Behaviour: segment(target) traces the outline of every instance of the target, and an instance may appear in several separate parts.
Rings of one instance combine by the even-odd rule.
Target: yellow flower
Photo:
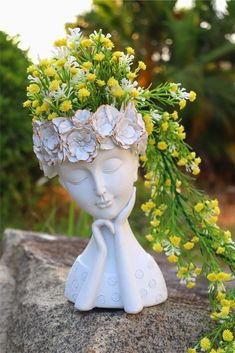
[[[45,66],[49,65],[49,62],[51,62],[47,59],[41,59],[39,63],[40,66]]]
[[[133,97],[135,98],[138,97],[139,93],[136,89],[132,89],[130,94],[132,98]]]
[[[114,45],[112,41],[108,38],[104,37],[102,37],[101,40],[101,42],[105,48],[110,48],[110,49],[114,47]]]
[[[230,281],[232,279],[232,275],[229,273],[221,272],[216,276],[218,276],[218,280],[221,281]]]
[[[152,133],[153,129],[154,126],[152,122],[150,122],[145,125],[148,136],[149,135]]]
[[[179,180],[177,180],[176,183],[176,187],[180,187],[182,184],[183,183]]]
[[[143,61],[139,61],[138,64],[138,68],[144,70],[146,70],[146,65]]]
[[[196,167],[193,167],[192,170],[192,174],[194,175],[198,175],[200,172],[200,168]]]
[[[153,172],[148,172],[148,173],[144,175],[145,179],[150,180],[151,180],[153,176]]]
[[[197,268],[196,267],[194,271],[195,275],[199,276],[201,273],[202,269],[198,267]]]
[[[124,53],[120,51],[116,51],[113,53],[113,57],[114,56],[117,58],[121,57],[123,54]]]
[[[96,81],[98,85],[99,86],[101,87],[105,85],[105,81],[103,80],[99,80],[99,79]]]
[[[36,109],[36,114],[39,115],[40,115],[42,111],[41,112],[41,107],[39,105]]]
[[[54,80],[50,83],[49,88],[51,91],[56,91],[58,89],[59,85],[59,81],[58,80]]]
[[[81,45],[85,47],[90,47],[92,43],[92,41],[90,39],[86,38],[87,39],[83,39],[81,42]]]
[[[175,150],[170,154],[174,157],[178,157],[179,155],[178,151],[176,150]]]
[[[207,350],[210,349],[211,345],[211,344],[210,340],[206,337],[204,337],[204,338],[200,340],[200,345],[203,350]]]
[[[218,247],[216,251],[217,254],[221,254],[225,252],[225,248],[223,247]]]
[[[149,189],[151,188],[152,184],[152,182],[150,181],[145,181],[144,184],[145,187]]]
[[[168,179],[166,179],[165,184],[167,187],[171,186],[171,181],[168,177]]]
[[[197,166],[198,165],[201,163],[201,159],[202,158],[199,157],[195,158],[194,162]]]
[[[177,275],[177,277],[181,279],[183,277],[183,273],[184,275],[187,271],[187,268],[186,267],[182,267],[178,270]]]
[[[192,242],[188,242],[183,245],[184,249],[189,250],[190,250],[194,247],[194,243]]]
[[[93,65],[92,62],[88,61],[86,63],[85,61],[82,65],[84,68],[89,70]]]
[[[187,163],[187,159],[183,158],[181,158],[177,163],[178,166],[185,166]]]
[[[178,85],[174,83],[171,83],[170,86],[170,91],[175,92],[178,90]]]
[[[134,49],[131,47],[127,47],[126,50],[128,55],[134,55],[135,53]]]
[[[143,203],[141,206],[142,211],[147,212],[151,210],[151,209],[155,207],[155,203],[153,201],[150,201]]]
[[[74,66],[70,68],[70,72],[72,75],[76,75],[77,71],[77,68]]]
[[[168,112],[164,112],[163,114],[163,118],[166,122],[167,121],[169,120],[169,116],[170,116]]]
[[[59,67],[63,67],[66,62],[66,59],[62,59],[64,58],[60,59],[56,61],[56,65]]]
[[[50,77],[55,76],[56,72],[54,68],[53,67],[49,67],[47,68],[46,68],[44,72],[46,76]]]
[[[147,160],[147,156],[146,155],[142,155],[141,154],[140,159],[142,162],[146,162]]]
[[[231,237],[231,232],[229,231],[225,231],[224,233],[224,237],[225,243],[230,243],[232,238]]]
[[[159,150],[166,150],[168,146],[166,142],[162,141],[158,142],[157,146]]]
[[[210,273],[207,275],[207,279],[212,282],[215,281],[217,281],[218,278],[216,273]]]
[[[48,120],[52,120],[53,118],[57,117],[57,113],[54,112],[48,115]]]
[[[27,73],[33,73],[36,69],[35,65],[30,65],[27,69]]]
[[[219,300],[221,300],[225,298],[226,294],[222,292],[221,292],[217,294],[216,298]]]
[[[195,158],[196,157],[196,153],[195,152],[191,152],[188,156],[189,159],[191,160]]]
[[[180,110],[184,109],[184,108],[186,105],[186,100],[185,99],[181,99],[179,102],[179,104]]]
[[[113,78],[115,77],[111,77],[108,81],[107,83],[109,87],[114,87],[118,85],[118,81],[115,79]]]
[[[167,257],[169,258],[167,258],[169,262],[174,263],[176,263],[178,260],[178,256],[177,256],[173,254],[169,256]]]
[[[153,235],[151,234],[149,234],[145,236],[148,241],[153,241],[154,239]]]
[[[222,336],[224,341],[229,342],[231,342],[233,340],[233,336],[232,332],[228,329],[226,329],[225,331],[224,329]]]
[[[96,79],[96,75],[92,73],[89,73],[87,76],[87,80],[92,82],[93,81]]]
[[[180,133],[178,133],[179,138],[182,140],[186,138],[186,133],[184,132]]]
[[[65,100],[65,101],[61,103],[60,108],[61,111],[66,112],[72,109],[72,102],[69,100]]]
[[[196,349],[192,348],[188,348],[187,353],[196,353]]]
[[[222,299],[221,301],[221,305],[224,306],[230,306],[230,301],[226,299]]]
[[[66,38],[63,38],[59,39],[54,42],[54,46],[61,47],[62,46],[66,46],[67,44],[67,39]]]
[[[162,211],[160,209],[156,209],[153,211],[153,215],[156,216],[161,216],[162,215]]]
[[[135,78],[136,78],[137,75],[135,73],[131,72],[130,72],[126,75],[129,80],[131,80]]]
[[[215,224],[217,222],[218,218],[217,216],[212,216],[208,219],[208,223],[211,224]]]
[[[217,353],[217,351],[216,350],[212,348],[209,353]]]
[[[32,102],[29,100],[28,100],[24,102],[23,105],[24,108],[29,108],[31,106]]]
[[[35,77],[39,77],[40,75],[39,71],[35,70],[34,72],[33,70],[33,76]]]
[[[174,111],[171,115],[174,120],[177,120],[178,118],[178,112],[176,111]]]
[[[204,204],[200,202],[198,203],[194,206],[194,209],[198,212],[199,212],[204,208]]]
[[[163,251],[163,248],[161,244],[159,243],[155,243],[152,248],[154,251],[159,253]]]
[[[125,92],[121,87],[117,87],[113,92],[113,96],[118,98],[122,97],[125,93]]]
[[[165,131],[167,130],[169,125],[168,122],[164,122],[161,126],[162,130]]]
[[[30,94],[36,94],[40,92],[40,87],[36,84],[30,84],[27,89]]]
[[[195,236],[192,238],[192,242],[197,243],[199,242],[199,237]]]
[[[187,283],[187,288],[191,289],[192,288],[195,286],[195,282],[190,281],[190,282]]]
[[[49,106],[48,102],[44,102],[41,106],[40,109],[41,107],[41,112],[44,113],[42,112],[47,112],[49,108]]]
[[[34,100],[32,103],[32,107],[34,108],[38,107],[40,103],[39,102],[38,100]]]
[[[106,56],[102,53],[98,53],[94,55],[94,60],[99,61],[99,62],[103,60],[105,57]]]
[[[225,317],[229,315],[230,307],[224,306],[226,307],[222,307],[220,314],[219,312],[219,317]]]
[[[196,93],[194,91],[190,91],[189,94],[189,99],[192,103],[196,98]]]
[[[175,246],[179,246],[180,242],[181,242],[181,238],[176,236],[172,236],[169,238],[171,243]]]
[[[155,145],[156,142],[154,138],[150,138],[149,141],[150,146],[151,145]]]
[[[160,221],[156,219],[152,220],[150,223],[153,227],[157,227],[160,223]]]
[[[79,88],[78,94],[79,98],[85,98],[90,96],[90,94],[89,90],[88,90],[85,88],[81,88],[80,90]]]

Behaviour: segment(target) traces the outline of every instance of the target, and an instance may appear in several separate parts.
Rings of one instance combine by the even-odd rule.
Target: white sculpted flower
[[[103,138],[111,136],[112,134],[120,113],[117,109],[111,106],[107,105],[102,105],[94,114],[92,118],[92,124],[95,131],[99,136]]]
[[[92,115],[90,111],[85,109],[83,110],[77,110],[73,118],[72,119],[73,122],[75,126],[80,125],[82,122],[82,124],[86,124],[90,123],[90,120]]]
[[[116,143],[126,149],[130,148],[131,146],[140,142],[141,138],[145,136],[146,132],[143,120],[141,114],[138,114],[133,104],[134,103],[128,103],[127,107],[125,112],[120,114],[118,121],[115,128],[113,138]]]
[[[67,157],[70,162],[75,162],[80,160],[90,162],[94,159],[97,153],[97,143],[95,134],[91,127],[86,125],[81,125],[73,128],[71,132],[67,136],[66,142],[67,148]]]

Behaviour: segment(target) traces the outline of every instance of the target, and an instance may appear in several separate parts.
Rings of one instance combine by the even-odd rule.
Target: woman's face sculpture
[[[111,220],[117,216],[129,200],[133,191],[133,184],[137,179],[138,161],[138,157],[136,153],[130,150],[126,150],[115,146],[110,150],[99,150],[95,160],[91,163],[81,161],[76,163],[69,162],[65,162],[58,166],[58,173],[61,183],[67,190],[80,207],[97,219],[101,218]]]

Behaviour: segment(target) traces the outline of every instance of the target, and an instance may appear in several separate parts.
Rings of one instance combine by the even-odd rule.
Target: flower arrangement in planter
[[[235,260],[235,246],[230,233],[218,227],[217,220],[220,212],[217,200],[210,200],[191,183],[200,171],[199,165],[201,160],[185,141],[186,135],[178,113],[189,103],[196,99],[196,92],[188,92],[178,83],[164,83],[152,89],[139,87],[137,80],[140,70],[145,70],[146,66],[141,60],[134,69],[134,50],[129,46],[125,52],[115,51],[110,34],[104,35],[101,30],[93,33],[85,39],[78,28],[69,29],[67,37],[56,41],[52,59],[42,59],[37,65],[31,65],[28,69],[30,83],[27,89],[28,100],[22,104],[29,109],[32,116],[34,151],[46,176],[51,177],[58,175],[62,184],[82,207],[93,215],[92,238],[87,249],[76,261],[69,275],[65,293],[79,310],[89,310],[94,307],[123,307],[127,312],[137,313],[145,306],[155,305],[167,299],[167,293],[164,280],[159,267],[134,239],[127,220],[135,201],[135,190],[133,184],[137,177],[138,159],[146,169],[145,186],[151,190],[151,198],[142,205],[142,210],[150,218],[150,228],[147,237],[154,251],[165,253],[169,261],[177,266],[179,280],[189,288],[193,288],[198,277],[204,275],[208,280],[208,290],[212,312],[211,318],[217,322],[216,329],[198,342],[194,348],[189,348],[187,352],[234,352],[235,346],[232,330],[234,323],[235,297],[234,289],[227,289],[227,285],[234,278]],[[97,194],[101,198],[99,203],[94,197],[94,186]],[[126,249],[132,249],[135,255],[132,259]],[[79,277],[79,283],[73,281]]]

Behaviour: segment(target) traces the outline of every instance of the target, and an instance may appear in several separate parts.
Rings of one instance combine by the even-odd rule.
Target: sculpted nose
[[[94,181],[95,191],[98,196],[102,196],[106,191],[106,190],[103,178],[102,177],[100,174],[96,174],[94,177]]]

